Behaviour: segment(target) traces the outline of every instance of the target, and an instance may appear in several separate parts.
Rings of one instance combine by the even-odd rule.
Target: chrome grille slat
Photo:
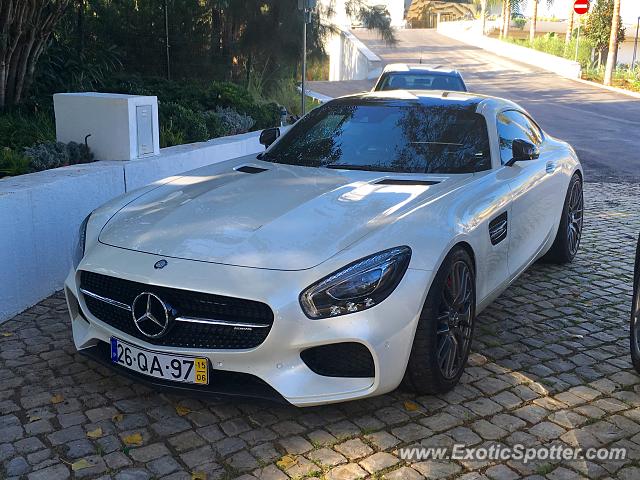
[[[101,296],[97,294],[87,290],[83,288],[80,288],[80,292],[95,299],[122,309],[124,310],[131,311],[131,306],[125,304],[109,298]]]

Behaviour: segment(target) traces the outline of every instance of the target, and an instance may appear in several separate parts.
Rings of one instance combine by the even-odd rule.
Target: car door
[[[509,181],[512,192],[512,217],[509,223],[510,230],[509,247],[509,271],[511,275],[517,274],[534,260],[551,235],[555,235],[555,215],[549,213],[560,207],[557,203],[559,189],[563,188],[561,176],[555,172],[556,166],[552,156],[545,148],[544,134],[534,121],[523,112],[517,110],[507,109],[497,114],[497,123],[502,169],[502,173]],[[525,140],[537,146],[540,150],[540,158],[524,161],[519,161],[509,167],[504,164],[512,159],[512,144],[515,139]]]

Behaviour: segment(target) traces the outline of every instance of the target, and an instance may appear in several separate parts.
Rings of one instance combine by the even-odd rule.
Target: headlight
[[[411,255],[411,249],[405,245],[383,251],[356,261],[333,273],[304,290],[300,296],[300,303],[304,312],[309,318],[317,319],[343,315],[368,309],[380,303],[392,293],[399,283],[407,269]]]
[[[91,213],[82,221],[82,222],[79,228],[77,241],[73,260],[74,264],[74,268],[77,267],[84,256],[85,251],[86,239],[86,234],[87,226]]]

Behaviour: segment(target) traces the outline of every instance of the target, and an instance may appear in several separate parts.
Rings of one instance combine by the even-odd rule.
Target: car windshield
[[[403,102],[360,104],[344,102],[331,102],[315,109],[296,123],[281,139],[262,155],[262,160],[291,165],[411,173],[467,173],[489,169],[491,165],[486,121],[483,116],[475,112],[475,106],[471,107],[462,104],[441,105],[426,105],[415,102]]]
[[[401,89],[412,90],[437,90],[460,91],[466,91],[465,86],[460,77],[455,75],[432,74],[424,73],[411,74],[409,73],[386,73],[375,90],[397,90]]]

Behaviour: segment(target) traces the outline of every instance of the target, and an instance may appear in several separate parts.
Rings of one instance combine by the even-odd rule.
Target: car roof
[[[383,70],[383,73],[424,73],[450,75],[460,75],[456,69],[449,68],[439,65],[418,64],[412,63],[395,63],[386,65]]]
[[[524,110],[520,106],[509,100],[501,98],[468,92],[435,90],[389,90],[387,91],[376,91],[366,92],[340,97],[330,101],[326,104],[353,104],[357,105],[386,104],[411,104],[416,103],[427,106],[435,106],[465,108],[478,112],[496,112],[505,108],[511,108],[519,110]]]
[[[466,106],[476,106],[486,99],[493,98],[483,95],[465,92],[453,91],[431,90],[388,90],[386,91],[378,91],[366,92],[340,97],[332,101],[334,102],[357,103],[395,102],[418,103],[432,105],[464,104]]]

